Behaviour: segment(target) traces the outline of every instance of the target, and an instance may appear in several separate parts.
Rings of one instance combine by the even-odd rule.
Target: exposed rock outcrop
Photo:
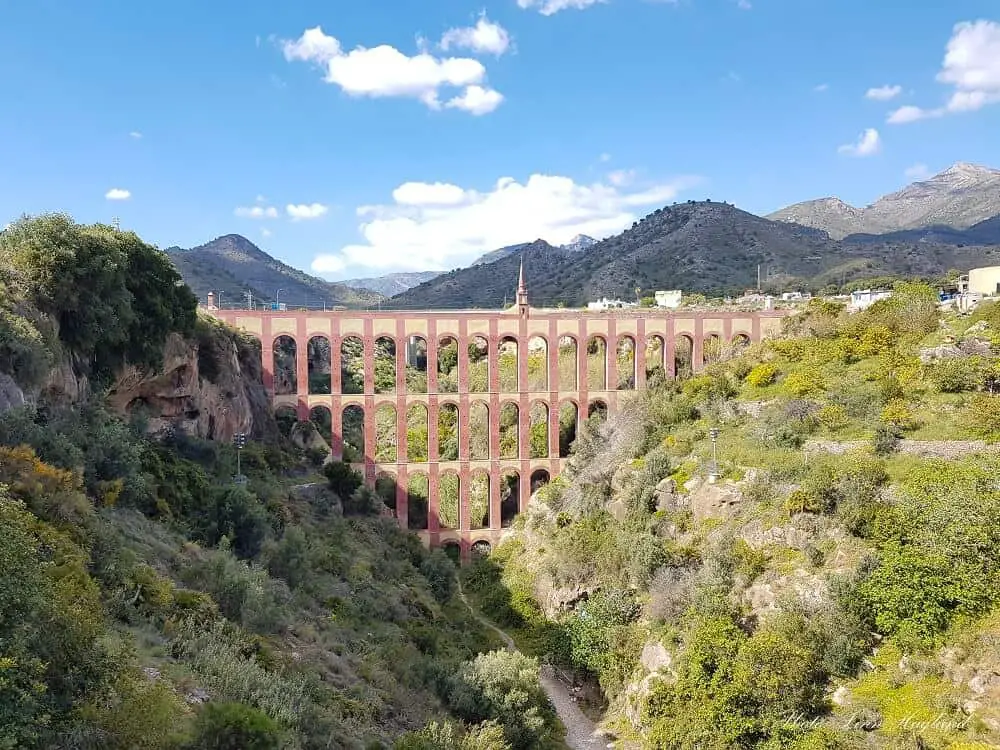
[[[245,432],[257,439],[268,440],[276,436],[276,427],[270,414],[269,399],[263,385],[259,357],[252,347],[242,344],[236,337],[220,332],[209,340],[191,342],[173,333],[165,343],[163,365],[159,373],[149,373],[130,366],[121,373],[110,391],[108,400],[111,407],[122,415],[139,416],[147,420],[147,431],[155,435],[175,430],[206,439],[229,441],[236,433]]]
[[[12,408],[15,408],[25,403],[25,395],[14,380],[8,375],[4,373],[0,373],[0,413]]]

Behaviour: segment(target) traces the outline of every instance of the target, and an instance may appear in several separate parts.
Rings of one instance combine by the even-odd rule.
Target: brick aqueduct
[[[726,342],[747,344],[779,332],[783,311],[664,310],[651,307],[592,311],[530,308],[522,273],[516,305],[505,311],[467,310],[417,311],[287,311],[213,310],[213,315],[261,340],[264,381],[276,410],[292,411],[303,422],[324,408],[334,459],[345,458],[346,412],[361,409],[362,447],[350,457],[372,488],[382,481],[381,495],[392,505],[401,526],[418,531],[428,545],[450,547],[465,560],[472,550],[494,545],[514,515],[524,509],[534,488],[561,472],[567,447],[560,444],[560,417],[569,414],[570,431],[592,412],[614,413],[624,391],[645,388],[648,374],[660,367],[665,377],[676,377],[679,367],[700,371],[712,346]],[[416,460],[407,456],[408,416],[413,408],[426,410],[426,446]],[[343,345],[350,340],[363,356],[363,387],[345,393]],[[320,393],[310,392],[310,374],[317,367],[308,354],[316,340],[326,343],[317,350],[329,354],[329,385]],[[446,410],[457,424],[458,442],[446,453],[439,444],[437,424]],[[395,388],[376,388],[376,353],[394,358]],[[446,383],[439,359],[439,346],[457,343],[457,378]],[[488,447],[474,452],[471,439],[472,416],[477,410],[488,430]],[[426,363],[426,388],[407,389],[407,366],[416,360]],[[377,436],[376,412],[387,407],[394,409],[395,434]],[[415,479],[422,481],[427,513],[412,513],[410,484]],[[442,514],[438,499],[446,482],[457,499],[456,513]],[[280,350],[294,352],[294,373],[283,379],[277,376]],[[501,359],[516,365],[516,384],[501,385]],[[477,389],[470,382],[474,356],[486,367]],[[388,461],[376,442],[393,442],[396,448]],[[473,493],[484,512],[474,516],[469,502]],[[529,379],[529,356],[534,349],[536,363]]]

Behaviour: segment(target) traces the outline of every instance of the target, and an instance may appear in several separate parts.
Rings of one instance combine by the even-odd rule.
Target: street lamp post
[[[248,480],[246,476],[242,474],[241,467],[241,451],[246,447],[247,441],[247,434],[241,432],[234,435],[233,442],[237,450],[237,472],[233,479],[235,484],[242,486],[246,485]]]
[[[281,291],[285,291],[284,290],[280,288],[276,290],[275,301],[275,309],[280,309],[280,303],[279,298]]]
[[[712,444],[712,463],[708,477],[709,483],[715,483],[719,478],[719,469],[717,457],[717,441],[719,434],[719,429],[714,427],[709,429],[709,434]]]

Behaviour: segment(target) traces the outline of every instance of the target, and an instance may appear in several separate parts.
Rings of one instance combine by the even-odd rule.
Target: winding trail
[[[565,738],[566,745],[572,750],[606,750],[611,742],[582,711],[570,694],[564,683],[557,678],[551,666],[542,664],[540,671],[540,682],[553,705],[566,731]],[[519,652],[513,639],[504,631],[476,611],[471,605],[459,584],[458,593],[462,601],[477,620],[500,636],[509,651]]]

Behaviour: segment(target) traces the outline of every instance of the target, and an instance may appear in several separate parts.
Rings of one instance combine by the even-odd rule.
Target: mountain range
[[[513,302],[520,257],[525,258],[531,302],[535,306],[578,305],[605,296],[634,300],[637,288],[647,295],[659,288],[718,294],[736,292],[756,284],[759,265],[768,288],[813,287],[882,275],[937,275],[954,268],[1000,263],[1000,171],[959,162],[936,176],[910,185],[859,210],[834,198],[799,203],[762,218],[725,203],[689,201],[658,209],[620,234],[598,241],[583,235],[560,247],[543,240],[508,246],[485,254],[469,267],[445,273],[408,273],[329,284],[275,260],[243,237],[231,234],[189,251],[171,247],[167,252],[200,299],[212,289],[231,302],[250,287],[259,298],[273,300],[277,294],[290,305],[382,306],[408,308],[496,307]]]

